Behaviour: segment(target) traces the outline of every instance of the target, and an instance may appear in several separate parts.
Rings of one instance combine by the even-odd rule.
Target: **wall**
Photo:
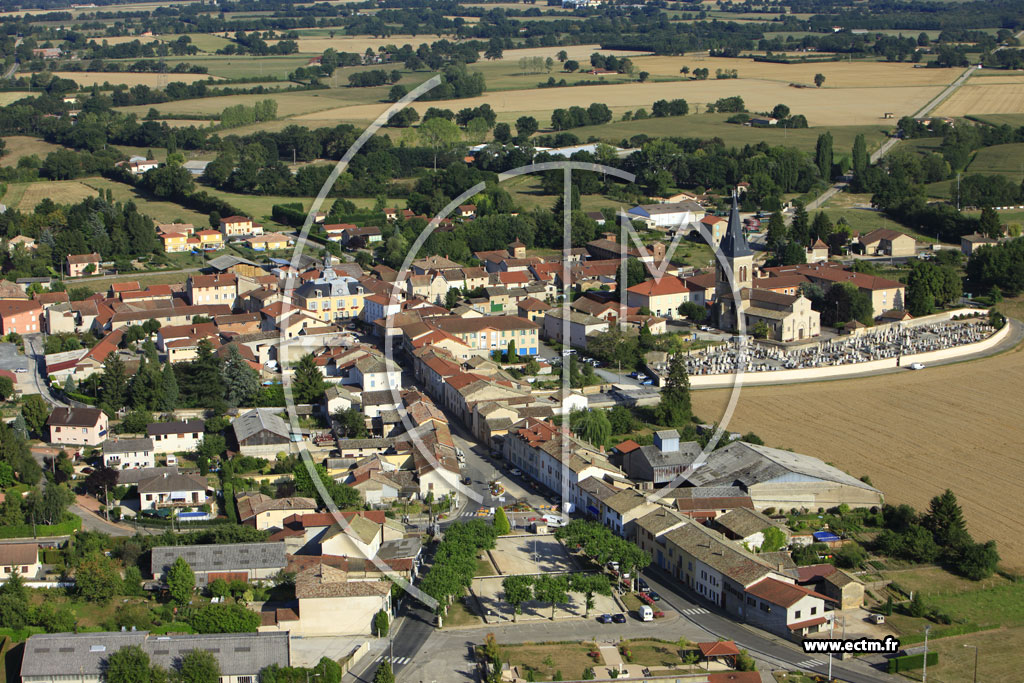
[[[830,379],[863,375],[878,371],[897,368],[897,357],[868,362],[844,365],[802,369],[744,373],[741,382],[745,386]],[[992,349],[1004,341],[1010,332],[1011,326],[1007,325],[987,339],[979,342],[941,350],[902,356],[900,367],[906,367],[915,362],[926,363],[963,357]],[[691,388],[717,388],[733,386],[735,374],[719,374],[717,375],[693,375],[689,377]]]
[[[303,598],[299,600],[299,612],[300,618],[298,622],[287,622],[292,632],[306,636],[319,635],[372,635],[372,621],[380,609],[388,609],[388,597],[374,596],[342,598]]]

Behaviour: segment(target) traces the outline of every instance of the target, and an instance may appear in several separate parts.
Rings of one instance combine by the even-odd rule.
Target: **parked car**
[[[639,377],[639,373],[636,371],[634,371],[630,373],[629,376],[630,377],[634,379],[638,379]]]
[[[514,476],[521,476],[522,474],[521,470],[517,468],[514,467],[510,469],[510,474]]]
[[[652,386],[655,382],[651,379],[645,379],[640,382],[641,385],[646,386]]]
[[[909,367],[912,370],[920,370],[925,368],[925,364],[918,362],[914,362],[916,363],[911,363]]]
[[[626,620],[626,615],[622,613],[618,613],[612,617],[613,623],[626,623],[627,619]]]
[[[653,602],[659,602],[661,599],[660,595],[656,592],[652,590],[648,590],[647,594]]]
[[[613,571],[617,572],[619,569],[619,563],[616,561],[609,561],[607,567]]]
[[[463,479],[463,484],[468,486],[472,484],[472,480],[470,476],[465,476]]]
[[[609,614],[606,613],[601,615],[596,619],[603,624],[608,624],[613,622],[613,617]]]
[[[650,590],[648,583],[641,577],[638,581],[639,589],[641,593],[648,593]]]

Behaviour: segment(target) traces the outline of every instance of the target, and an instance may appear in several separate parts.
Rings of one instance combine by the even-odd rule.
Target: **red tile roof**
[[[739,649],[733,641],[717,641],[713,642],[702,642],[697,644],[703,656],[707,657],[728,656],[735,656],[740,654]]]

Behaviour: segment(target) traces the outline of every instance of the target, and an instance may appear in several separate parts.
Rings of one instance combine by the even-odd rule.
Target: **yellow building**
[[[163,242],[164,251],[167,253],[175,253],[189,251],[188,236],[185,232],[172,232],[170,233],[161,233],[160,236]]]
[[[200,240],[200,248],[206,250],[218,250],[224,247],[223,235],[219,232],[214,230],[204,230],[196,233],[196,237]]]
[[[294,291],[293,297],[297,306],[303,308],[307,314],[326,322],[342,319],[357,318],[362,311],[367,293],[363,286],[354,278],[334,275],[329,269],[323,278],[305,283]]]

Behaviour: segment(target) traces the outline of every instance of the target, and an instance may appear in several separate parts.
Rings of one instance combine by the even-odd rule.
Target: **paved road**
[[[35,367],[30,369],[29,374],[40,396],[52,407],[67,407],[67,405],[52,394],[49,387],[44,380],[45,374],[44,341],[44,335],[41,333],[24,336],[26,354],[33,362]]]
[[[958,78],[934,98],[927,103],[913,115],[916,119],[925,116],[954,93],[958,89],[980,68],[973,65],[966,68]],[[811,210],[819,208],[836,194],[847,187],[846,181],[841,181],[834,184],[823,193],[807,204],[806,209]],[[893,149],[899,143],[900,138],[890,137],[876,150],[870,156],[871,163],[876,163]]]

